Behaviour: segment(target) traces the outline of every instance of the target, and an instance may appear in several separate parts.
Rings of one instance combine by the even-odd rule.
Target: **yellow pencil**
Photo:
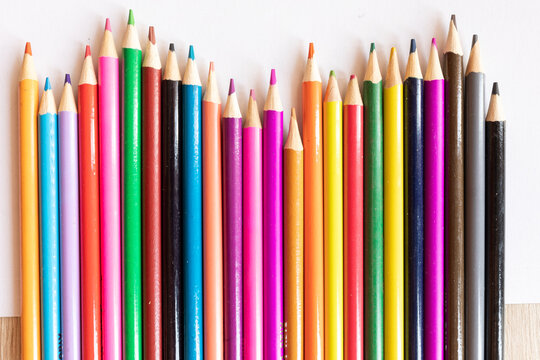
[[[384,106],[383,140],[384,146],[384,335],[384,350],[385,358],[392,359],[404,359],[404,190],[403,139],[403,89],[396,50],[392,48],[383,92]]]
[[[323,105],[323,183],[324,221],[324,272],[325,286],[324,290],[325,312],[325,359],[343,359],[343,182],[342,133],[342,101],[334,72],[331,70]]]
[[[38,191],[38,152],[37,129],[38,93],[38,82],[31,51],[30,43],[27,42],[19,84],[20,158],[20,191],[21,211],[20,215],[21,237],[22,308],[21,327],[21,359],[29,359],[36,360],[41,358],[40,309],[39,245]]]

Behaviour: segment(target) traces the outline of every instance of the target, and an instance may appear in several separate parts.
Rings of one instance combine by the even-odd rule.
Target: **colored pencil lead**
[[[70,74],[65,74],[65,79],[64,83],[68,83],[71,84],[71,79]]]
[[[416,52],[416,43],[415,39],[411,39],[410,48],[410,53],[412,53]]]
[[[189,50],[189,59],[194,60],[195,60],[194,50],[193,45],[190,45]]]
[[[25,49],[25,54],[32,55],[31,44],[30,42],[26,42]]]
[[[90,45],[86,45],[85,52],[85,57],[91,56],[91,50]]]
[[[169,47],[169,51],[173,51],[174,53],[175,49],[174,43],[170,43]]]
[[[105,30],[110,31],[112,32],[110,20],[109,18],[106,18]]]
[[[276,72],[275,69],[271,69],[270,85],[275,85],[277,82],[276,76]]]
[[[133,10],[131,8],[129,11],[128,21],[128,25],[135,25]]]
[[[156,43],[155,33],[154,26],[150,26],[149,29],[148,38],[151,43],[155,45]]]
[[[44,90],[46,91],[51,89],[51,85],[50,82],[49,77],[47,77],[45,83]]]
[[[311,42],[309,45],[308,55],[308,59],[312,59],[314,55],[314,44]]]
[[[230,83],[228,95],[230,95],[236,92],[235,91],[234,79],[231,78],[230,81]]]

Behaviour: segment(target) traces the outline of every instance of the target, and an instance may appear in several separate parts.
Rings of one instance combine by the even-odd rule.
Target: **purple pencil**
[[[442,360],[444,356],[444,78],[441,68],[435,38],[433,38],[424,84],[425,98],[425,233],[425,263],[424,292],[425,314],[425,357],[429,359]]]
[[[79,214],[78,171],[78,133],[77,110],[71,83],[70,75],[66,74],[64,87],[59,107],[59,150],[60,224],[61,262],[61,286],[63,345],[63,359],[81,359],[80,326],[80,279],[79,252]]]
[[[225,276],[224,289],[225,302],[224,307],[224,337],[225,359],[236,360],[242,360],[243,318],[242,308],[243,304],[242,263],[242,118],[235,91],[234,80],[230,79],[229,93],[223,115],[222,123],[223,145],[223,179],[224,237],[224,272]]]
[[[263,309],[264,359],[281,359],[283,355],[283,276],[282,255],[283,251],[282,244],[282,152],[283,130],[283,109],[278,91],[275,70],[272,68],[269,89],[264,107],[263,120],[263,263],[263,286],[264,302]]]

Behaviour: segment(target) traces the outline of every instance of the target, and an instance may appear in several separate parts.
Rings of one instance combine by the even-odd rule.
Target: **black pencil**
[[[162,261],[163,285],[163,353],[165,359],[183,359],[183,321],[182,272],[181,219],[180,211],[181,201],[181,182],[180,171],[181,163],[180,103],[181,79],[173,43],[170,46],[162,82],[162,220],[162,241],[163,257]]]
[[[505,230],[505,120],[500,103],[498,83],[493,83],[493,89],[485,126],[486,132],[486,183],[486,282],[486,349],[485,358],[493,360],[503,359],[504,355],[504,264]]]

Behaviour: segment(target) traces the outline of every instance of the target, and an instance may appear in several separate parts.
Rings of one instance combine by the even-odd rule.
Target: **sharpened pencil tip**
[[[314,45],[312,41],[311,43],[309,43],[308,59],[312,59],[314,54]]]
[[[434,36],[432,39],[432,45],[436,47],[437,47],[437,44],[436,39]]]
[[[25,54],[32,55],[31,43],[30,42],[26,42],[25,49]]]
[[[108,31],[112,31],[111,26],[110,19],[108,18],[106,18],[105,30]]]
[[[455,27],[456,27],[457,30],[457,27],[456,18],[455,14],[452,14],[451,17],[451,22],[453,22]]]
[[[214,62],[212,61],[210,61],[209,66],[209,70],[210,72],[214,72],[215,66],[214,67]]]
[[[71,79],[70,74],[65,74],[65,79],[64,84],[68,83],[71,84]]]
[[[232,77],[230,80],[229,90],[228,95],[230,95],[234,93],[235,93],[235,89],[234,80]]]
[[[91,56],[91,49],[90,45],[86,45],[85,52],[85,57]]]
[[[331,77],[335,77],[335,73],[333,69],[332,71],[331,69],[329,77],[330,76]]]
[[[175,51],[175,47],[174,43],[170,43],[169,47],[169,51],[170,51],[174,52]]]
[[[371,54],[374,50],[375,52],[375,44],[373,41],[370,45],[370,52]]]
[[[493,85],[492,91],[492,95],[500,95],[499,90],[498,82],[494,82]]]
[[[411,39],[410,48],[410,53],[414,53],[416,50],[416,43],[415,39]]]
[[[188,55],[189,59],[190,59],[194,61],[195,59],[194,50],[193,45],[190,45],[189,50],[189,57]]]
[[[51,86],[49,78],[47,76],[45,83],[44,90],[46,91],[51,89]]]
[[[478,40],[478,35],[476,34],[474,34],[472,40],[472,44],[471,48],[474,47],[475,43],[476,44]]]
[[[276,72],[275,69],[271,69],[270,85],[275,85],[277,82],[276,76]]]
[[[296,119],[296,112],[295,107],[292,107],[291,110],[291,121],[293,121],[293,119]]]
[[[149,29],[148,38],[151,43],[155,45],[156,44],[155,31],[154,26],[149,26]]]
[[[133,10],[131,9],[129,9],[128,24],[129,25],[135,25]]]
[[[350,76],[350,80],[352,80],[356,78],[356,75],[355,74],[351,74]]]
[[[254,89],[250,89],[250,94],[249,92],[250,99],[251,97],[254,101],[255,99],[255,93]]]

